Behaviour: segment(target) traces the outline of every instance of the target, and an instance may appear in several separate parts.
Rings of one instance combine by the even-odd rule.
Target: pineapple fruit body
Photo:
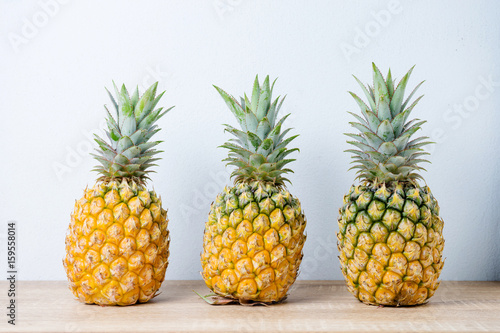
[[[422,187],[409,183],[394,182],[389,185],[375,186],[371,184],[351,187],[350,191],[345,195],[338,222],[339,227],[338,244],[342,272],[346,280],[349,291],[362,302],[369,304],[377,304],[393,306],[424,304],[435,292],[439,285],[438,279],[444,263],[442,256],[444,245],[444,239],[442,233],[443,221],[439,216],[439,206],[428,187]]]
[[[286,190],[256,182],[251,185],[242,183],[230,188],[226,188],[217,197],[211,208],[208,220],[205,226],[203,252],[201,256],[202,275],[206,285],[218,295],[225,297],[248,301],[255,301],[268,303],[277,302],[285,298],[290,287],[295,281],[302,258],[302,250],[306,237],[304,233],[306,222],[299,200],[295,198]]]
[[[93,188],[85,190],[84,196],[76,202],[66,239],[66,256],[63,261],[72,292],[81,301],[88,304],[111,305],[130,305],[139,302],[146,302],[155,296],[164,278],[169,256],[169,237],[167,212],[162,208],[161,200],[154,191],[149,191],[143,186],[123,180],[120,184],[116,181],[98,182]]]

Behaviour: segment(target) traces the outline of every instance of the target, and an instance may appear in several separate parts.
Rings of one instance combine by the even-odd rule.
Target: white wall
[[[287,123],[302,135],[294,142],[300,149],[289,189],[301,199],[308,218],[308,233],[301,279],[341,279],[336,248],[337,214],[343,195],[352,183],[355,174],[347,171],[351,159],[343,150],[349,148],[342,133],[350,131],[348,110],[359,112],[347,90],[360,91],[351,75],[370,81],[372,60],[386,73],[389,65],[398,78],[416,63],[410,87],[425,79],[421,92],[426,95],[413,114],[428,121],[421,132],[437,141],[424,177],[438,199],[445,222],[446,264],[441,278],[452,280],[500,280],[499,175],[500,71],[498,66],[500,38],[500,5],[494,1],[314,1],[254,1],[232,0],[186,1],[61,1],[57,8],[48,5],[56,0],[27,1],[1,0],[0,5],[0,40],[1,160],[0,222],[18,221],[20,279],[66,279],[61,262],[64,252],[64,238],[73,204],[87,184],[92,185],[96,176],[90,170],[95,162],[86,152],[92,143],[86,135],[97,129],[104,116],[103,104],[110,104],[104,88],[112,81],[147,85],[158,79],[167,92],[161,104],[177,107],[161,120],[164,158],[153,177],[154,187],[169,209],[171,237],[171,262],[167,272],[167,279],[199,279],[202,233],[210,202],[228,179],[222,160],[227,152],[217,147],[228,138],[221,123],[236,123],[211,84],[216,84],[237,95],[250,90],[255,74],[279,76],[275,92],[288,95],[283,109],[294,114]],[[5,226],[1,227],[0,267],[5,267]],[[66,172],[58,175],[53,166],[66,165]],[[494,80],[494,86],[486,88],[482,81]],[[378,24],[373,15],[384,20]]]

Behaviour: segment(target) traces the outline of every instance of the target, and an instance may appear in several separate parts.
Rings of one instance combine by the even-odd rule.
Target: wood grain
[[[64,282],[17,282],[17,323],[15,327],[8,325],[5,313],[7,282],[1,281],[0,286],[1,314],[0,332],[216,332],[343,332],[366,331],[403,332],[467,332],[490,331],[500,332],[500,282],[443,282],[435,296],[425,305],[408,308],[375,307],[362,304],[347,292],[343,281],[298,281],[291,290],[289,298],[284,303],[266,307],[262,306],[246,307],[238,305],[210,306],[193,293],[193,289],[202,293],[209,293],[202,281],[166,281],[161,288],[162,294],[148,303],[126,307],[102,307],[82,304],[76,301]]]

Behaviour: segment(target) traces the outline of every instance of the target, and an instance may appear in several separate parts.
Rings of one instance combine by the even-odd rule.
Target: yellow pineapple
[[[267,76],[261,87],[256,76],[251,100],[245,95],[240,104],[220,88],[215,87],[239,122],[241,130],[225,124],[226,130],[237,137],[221,146],[229,150],[228,165],[237,166],[232,175],[235,179],[235,185],[224,189],[217,197],[212,205],[205,227],[203,250],[201,257],[202,275],[207,286],[220,296],[245,302],[252,301],[268,303],[279,302],[285,298],[290,287],[295,281],[302,258],[302,250],[306,237],[304,233],[306,220],[299,201],[289,193],[285,186],[284,174],[292,171],[283,166],[295,160],[284,158],[298,149],[290,149],[285,146],[297,136],[285,137],[289,129],[282,131],[282,125],[288,114],[277,121],[277,116],[283,100],[278,97],[272,102],[272,87]]]
[[[157,82],[140,97],[137,88],[131,97],[123,85],[120,91],[115,85],[116,99],[108,91],[116,111],[115,119],[107,109],[108,142],[96,135],[96,141],[99,145],[98,154],[92,154],[101,164],[94,169],[101,175],[93,187],[84,191],[84,196],[76,202],[66,238],[66,255],[63,262],[72,293],[82,302],[90,304],[109,305],[130,305],[139,302],[146,302],[155,296],[163,281],[168,263],[169,249],[169,237],[167,212],[163,209],[161,200],[154,191],[150,191],[145,187],[150,167],[155,165],[157,150],[151,149],[161,141],[148,141],[159,129],[155,122],[171,109],[155,108],[163,93],[156,96]]]
[[[347,150],[352,153],[361,184],[352,187],[345,196],[338,221],[339,228],[338,239],[339,258],[343,274],[350,292],[361,301],[368,304],[399,306],[423,304],[435,293],[439,285],[438,279],[444,264],[442,256],[444,246],[443,221],[439,215],[439,206],[428,186],[422,186],[416,181],[423,178],[417,172],[422,169],[419,163],[428,161],[421,157],[428,154],[421,148],[430,143],[427,136],[410,139],[425,121],[415,119],[408,121],[409,115],[421,97],[410,103],[410,99],[421,84],[416,87],[405,101],[403,97],[413,67],[396,86],[390,71],[385,79],[373,63],[373,86],[366,87],[357,79],[368,101],[368,106],[356,94],[351,93],[361,109],[363,117],[353,114],[358,121],[350,123],[361,134],[346,134],[355,141],[347,141],[358,149]]]

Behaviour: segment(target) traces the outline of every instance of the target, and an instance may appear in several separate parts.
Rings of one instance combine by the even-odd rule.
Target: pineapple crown
[[[408,121],[408,117],[417,103],[423,96],[419,97],[409,105],[410,100],[423,82],[419,83],[404,101],[405,88],[414,67],[409,70],[397,84],[392,78],[390,68],[386,80],[373,62],[373,86],[366,87],[355,77],[368,101],[368,106],[355,94],[349,91],[361,109],[362,117],[350,112],[358,121],[349,123],[361,133],[359,134],[345,134],[355,140],[347,142],[359,149],[345,150],[353,154],[354,165],[351,169],[358,169],[357,177],[364,181],[385,183],[396,180],[412,182],[422,178],[417,171],[426,170],[417,164],[428,161],[422,157],[429,154],[421,148],[426,145],[431,143],[426,136],[416,138],[410,141],[411,136],[426,122],[415,119]]]
[[[280,187],[284,186],[284,182],[291,182],[283,175],[293,170],[283,167],[296,159],[285,159],[289,154],[299,149],[297,148],[288,149],[287,145],[299,135],[284,138],[291,128],[282,131],[283,124],[290,113],[277,120],[277,116],[285,98],[278,97],[272,102],[272,93],[275,81],[270,87],[269,76],[265,77],[262,87],[259,83],[258,76],[256,76],[254,83],[251,99],[245,94],[240,98],[241,104],[236,99],[218,87],[214,86],[238,121],[240,126],[241,130],[225,124],[225,130],[236,137],[220,146],[229,150],[228,158],[224,160],[229,164],[237,167],[231,175],[236,183],[252,183],[256,182]]]
[[[116,98],[107,90],[116,111],[115,119],[105,105],[107,115],[106,120],[108,129],[104,131],[108,138],[108,142],[95,134],[95,140],[98,144],[97,154],[90,154],[101,163],[92,170],[101,174],[99,180],[104,181],[123,178],[142,184],[149,178],[147,173],[154,172],[148,169],[159,159],[153,157],[161,151],[152,148],[163,141],[148,141],[161,129],[154,123],[166,113],[172,109],[155,108],[164,92],[156,96],[158,81],[149,87],[140,98],[137,86],[134,93],[131,97],[124,84],[119,90],[113,81]]]

